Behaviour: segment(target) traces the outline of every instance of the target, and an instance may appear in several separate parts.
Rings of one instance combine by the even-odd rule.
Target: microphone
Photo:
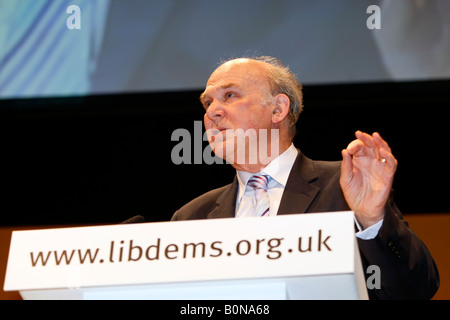
[[[140,215],[136,215],[136,216],[130,218],[120,223],[121,224],[138,223],[140,223],[145,222],[145,218],[144,217]]]

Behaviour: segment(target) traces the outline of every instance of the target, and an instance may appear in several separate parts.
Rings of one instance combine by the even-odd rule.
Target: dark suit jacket
[[[381,272],[381,289],[374,289],[368,290],[371,299],[429,299],[434,295],[439,286],[439,277],[437,268],[427,248],[408,226],[391,197],[386,206],[386,212],[382,226],[377,236],[371,240],[357,239],[365,272],[369,265],[379,265]],[[307,213],[349,210],[340,186],[340,162],[313,161],[299,152],[288,179],[277,214]],[[235,216],[235,205],[238,188],[238,182],[236,176],[234,181],[229,185],[210,191],[186,204],[173,215],[172,220],[185,220],[215,218],[230,218]]]

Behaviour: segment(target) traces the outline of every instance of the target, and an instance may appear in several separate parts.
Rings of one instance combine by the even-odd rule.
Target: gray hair
[[[283,64],[279,59],[269,56],[257,56],[255,57],[242,57],[245,59],[253,60],[266,63],[267,65],[268,79],[272,96],[274,96],[281,93],[286,95],[290,101],[290,109],[288,114],[289,126],[289,132],[292,139],[296,133],[296,123],[303,108],[303,100],[302,85],[297,78],[288,67]],[[235,60],[236,59],[231,59],[227,61]]]

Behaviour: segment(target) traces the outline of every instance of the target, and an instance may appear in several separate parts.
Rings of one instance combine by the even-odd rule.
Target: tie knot
[[[249,180],[247,184],[247,185],[256,190],[256,189],[260,189],[267,190],[268,188],[268,184],[270,177],[267,175],[253,175]]]

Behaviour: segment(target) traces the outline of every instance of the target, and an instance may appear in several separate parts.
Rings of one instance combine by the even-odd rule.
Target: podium
[[[183,221],[128,224],[21,231],[14,231],[12,235],[4,287],[5,291],[19,291],[24,299],[99,299],[206,300],[348,299],[368,299],[366,284],[355,236],[353,212],[345,212],[282,215],[277,217]]]

